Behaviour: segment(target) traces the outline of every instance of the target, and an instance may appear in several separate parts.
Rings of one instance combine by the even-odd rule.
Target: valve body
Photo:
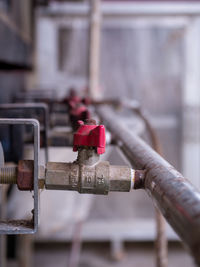
[[[86,165],[79,162],[71,163],[63,163],[51,162],[47,164],[46,174],[45,181],[45,188],[50,189],[69,190],[73,190],[82,193],[101,194],[106,195],[110,191],[124,191],[128,192],[131,188],[134,183],[134,172],[131,168],[124,166],[111,166],[108,161],[101,161],[93,165]]]

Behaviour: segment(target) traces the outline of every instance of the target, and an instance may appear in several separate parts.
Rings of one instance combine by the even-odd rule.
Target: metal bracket
[[[34,188],[33,192],[34,194],[33,196],[34,200],[33,219],[31,220],[18,220],[0,221],[0,234],[32,234],[36,232],[38,228],[38,180],[39,152],[39,123],[37,120],[33,119],[20,119],[11,118],[7,119],[0,119],[0,125],[16,125],[14,124],[23,125],[31,125],[33,126],[34,134]]]
[[[44,138],[45,156],[45,160],[47,164],[48,160],[48,138],[49,120],[49,109],[47,104],[43,103],[11,103],[7,104],[0,104],[0,110],[41,110],[43,114],[44,122]],[[26,115],[25,117],[27,117]]]

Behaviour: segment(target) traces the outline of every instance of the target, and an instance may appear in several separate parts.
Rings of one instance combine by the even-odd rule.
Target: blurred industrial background
[[[172,188],[156,184],[155,195],[148,187],[148,182],[143,186],[156,200],[151,200],[144,190],[133,190],[128,193],[120,184],[107,195],[97,195],[102,189],[88,191],[79,184],[77,191],[95,194],[80,194],[76,192],[63,190],[44,190],[45,185],[47,189],[63,189],[70,188],[49,184],[37,184],[36,179],[41,178],[41,167],[37,177],[38,165],[44,165],[48,162],[58,162],[57,169],[61,168],[59,162],[74,162],[80,150],[89,147],[112,165],[128,166],[129,168],[148,169],[148,163],[141,167],[140,153],[132,163],[126,144],[126,132],[128,142],[132,136],[139,136],[190,181],[196,189],[200,189],[200,16],[200,1],[141,1],[129,0],[125,1],[87,0],[0,0],[0,167],[9,168],[6,172],[0,171],[0,206],[0,267],[31,267],[35,266],[78,267],[108,267],[112,266],[151,267],[191,267],[199,264],[197,242],[193,240],[200,235],[195,230],[199,223],[199,214],[190,215],[190,204],[195,206],[193,196],[200,199],[196,192],[189,196],[190,201],[179,207],[175,198],[165,197],[165,190],[171,192]],[[81,143],[75,144],[76,135],[82,126],[80,120],[85,121],[85,126],[91,129],[96,123],[106,125],[106,151],[103,155],[104,147],[94,142],[89,145]],[[17,180],[7,182],[1,177],[10,175],[9,170],[18,171],[18,180],[21,169],[25,178],[27,170],[19,160],[33,160],[34,178],[34,187]],[[159,208],[172,227],[165,220],[153,206],[157,200]],[[168,173],[164,171],[158,179],[168,179]],[[47,178],[53,166],[46,169]],[[56,169],[57,178],[62,171]],[[144,151],[144,158],[151,154]],[[76,162],[86,164],[80,160],[81,155]],[[124,168],[119,175],[125,175]],[[37,219],[39,215],[39,225],[37,230]],[[140,148],[140,142],[134,149]],[[193,235],[189,234],[194,229]]]

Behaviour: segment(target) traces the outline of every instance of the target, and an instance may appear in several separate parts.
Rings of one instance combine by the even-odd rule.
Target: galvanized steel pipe
[[[144,182],[144,187],[147,192],[152,198],[163,215],[189,249],[197,265],[200,266],[200,192],[172,166],[158,154],[147,144],[139,137],[130,132],[118,119],[112,109],[106,106],[97,107],[97,112],[104,123],[113,135],[114,138],[118,141],[126,155],[129,159],[133,166],[142,169],[146,169],[146,174]]]

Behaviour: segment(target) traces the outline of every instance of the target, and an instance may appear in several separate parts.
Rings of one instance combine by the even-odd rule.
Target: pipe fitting
[[[126,166],[120,166],[110,165],[108,161],[99,161],[98,156],[93,157],[93,151],[90,149],[86,149],[85,151],[81,150],[76,161],[73,163],[67,163],[51,162],[47,163],[46,168],[43,166],[39,166],[38,188],[42,189],[59,190],[70,190],[77,191],[80,193],[108,195],[109,191],[122,192],[128,192],[132,189],[137,189],[143,186],[145,171],[139,170],[134,170]],[[19,161],[18,167],[4,167],[0,169],[0,184],[17,184],[19,190],[33,190],[33,161],[29,160]]]
[[[139,189],[144,188],[145,179],[146,171],[147,170],[136,170],[135,172],[135,176],[134,187],[132,188],[136,189]]]
[[[130,191],[133,187],[135,176],[135,172],[131,168],[124,166],[111,166],[108,161],[103,161],[91,166],[82,164],[72,163],[62,163],[52,162],[47,164],[45,179],[45,189],[68,190],[72,190],[80,192],[78,193],[96,194],[100,194],[107,195],[109,191],[117,191],[126,192]]]

